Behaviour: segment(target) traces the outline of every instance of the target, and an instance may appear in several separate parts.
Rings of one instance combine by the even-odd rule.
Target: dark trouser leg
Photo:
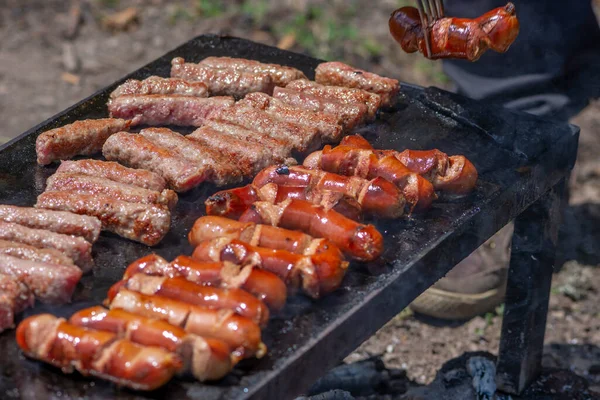
[[[555,257],[555,253],[565,189],[565,180],[563,180],[516,218],[506,294],[505,307],[496,378],[499,389],[510,394],[519,394],[540,372],[547,312]]]

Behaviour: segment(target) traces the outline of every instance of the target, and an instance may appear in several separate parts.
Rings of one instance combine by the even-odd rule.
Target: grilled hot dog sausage
[[[233,351],[232,355],[234,364],[240,359],[254,356],[260,358],[266,354],[266,347],[261,339],[260,327],[249,319],[237,315],[231,310],[218,310],[192,305],[188,303],[156,295],[149,296],[122,288],[114,297],[110,303],[110,309],[121,309],[137,315],[167,321],[171,324],[181,327],[187,332],[208,338],[212,338],[221,340],[228,344]]]
[[[519,24],[516,14],[514,4],[509,2],[506,6],[492,10],[475,19],[457,18],[442,18],[435,21],[430,25],[431,39],[431,59],[450,58],[466,59],[470,61],[477,61],[484,52],[490,49],[500,53],[506,52],[519,33]],[[389,30],[393,37],[407,53],[420,52],[427,56],[424,37],[424,31],[418,11],[415,7],[402,7],[393,12],[389,21]]]
[[[345,274],[348,263],[343,260],[341,253],[335,246],[328,246],[326,241],[314,240],[302,255],[283,250],[271,249],[251,245],[242,241],[224,237],[211,240],[200,242],[194,251],[192,257],[202,261],[229,261],[239,263],[251,262],[278,275],[289,286],[293,288],[302,288],[305,293],[313,298],[317,298],[338,288]]]
[[[300,230],[312,236],[327,239],[334,244],[345,253],[358,260],[367,261],[377,259],[383,250],[383,238],[373,225],[366,225],[355,222],[332,210],[328,210],[305,201],[290,199],[275,206],[265,202],[256,202],[246,215],[241,216],[240,221],[252,220],[252,221],[290,229]]]
[[[192,373],[196,379],[203,381],[220,379],[230,372],[232,365],[229,346],[224,342],[218,339],[206,338],[187,333],[180,327],[172,325],[165,321],[141,316],[117,309],[108,310],[100,306],[96,306],[79,311],[70,317],[69,323],[76,326],[114,333],[135,343],[146,346],[157,346],[177,354],[182,360],[184,366],[183,370]]]
[[[375,153],[380,157],[391,155],[396,158],[411,171],[419,174],[432,183],[433,187],[437,190],[443,191],[458,195],[466,194],[474,189],[478,176],[477,170],[471,162],[464,156],[460,155],[450,156],[436,149],[430,150],[406,150],[400,152],[393,150],[375,150]],[[374,150],[369,142],[359,135],[345,136],[339,145],[362,149]]]
[[[114,333],[92,330],[69,324],[62,318],[58,318],[49,314],[40,314],[24,319],[17,329],[16,336],[18,345],[28,357],[40,360],[60,368],[67,374],[76,370],[82,374],[96,376],[136,390],[152,390],[161,386],[171,379],[182,367],[182,362],[176,355],[157,347],[149,347],[137,345],[126,339],[119,339]]]
[[[271,310],[280,310],[285,304],[287,297],[287,290],[285,284],[275,274],[256,268],[251,265],[242,266],[226,262],[199,262],[187,256],[178,256],[170,263],[156,254],[151,254],[135,261],[129,265],[124,274],[123,279],[127,279],[138,273],[143,273],[147,275],[171,277],[182,277],[196,284],[226,288],[242,288],[266,303]]]
[[[248,318],[262,326],[268,324],[269,312],[265,304],[244,290],[238,289],[224,289],[211,286],[202,286],[181,277],[172,278],[160,276],[151,276],[143,274],[137,274],[124,281],[118,282],[115,289],[109,289],[108,302],[112,301],[117,291],[123,288],[149,295],[158,295],[200,306],[216,309],[229,309],[244,317]]]

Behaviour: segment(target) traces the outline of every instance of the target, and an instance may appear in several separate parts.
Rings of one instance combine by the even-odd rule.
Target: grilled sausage
[[[361,219],[361,206],[356,200],[339,192],[304,186],[282,186],[272,183],[268,183],[261,187],[250,184],[243,187],[230,189],[218,192],[208,198],[205,202],[207,214],[225,216],[232,218],[239,218],[255,201],[266,201],[273,204],[277,204],[289,198],[306,200],[314,204],[320,205],[328,209],[332,209],[351,219],[357,220]]]
[[[366,105],[368,111],[367,115],[367,119],[371,120],[375,118],[376,113],[381,104],[381,99],[379,95],[360,89],[335,86],[322,85],[316,82],[305,79],[300,79],[289,83],[285,88],[317,96],[323,98],[338,101],[343,104],[351,105],[360,104]]]
[[[517,18],[514,4],[509,2],[506,6],[497,8],[488,12],[477,18],[472,19],[448,17],[439,19],[433,22],[430,27],[431,37],[431,59],[451,58],[464,59],[471,61],[476,61],[489,49],[502,53],[506,52],[519,34],[519,23]],[[403,7],[394,11],[389,20],[389,30],[393,37],[407,53],[420,52],[427,55],[423,28],[418,10],[413,7]]]
[[[26,285],[40,302],[51,304],[61,304],[69,302],[78,282],[81,278],[82,272],[76,265],[66,265],[52,264],[27,260],[14,257],[8,255],[0,254],[0,274],[11,276],[16,281]]]
[[[154,253],[134,261],[129,265],[124,274],[123,279],[128,279],[139,272],[148,275],[174,277],[182,277],[192,282],[203,285],[216,286],[226,288],[240,288],[247,291],[265,303],[272,310],[278,310],[284,307],[287,297],[287,290],[285,284],[275,275],[267,271],[260,270],[251,265],[242,266],[230,263],[214,262],[203,263],[186,256],[178,256],[170,263]]]
[[[139,242],[149,246],[153,246],[159,243],[169,230],[171,222],[171,214],[167,207],[154,204],[133,203],[116,200],[112,197],[98,194],[79,194],[66,191],[48,191],[38,196],[35,208],[41,208],[59,210],[96,216],[101,220],[104,229],[115,233],[125,238]]]
[[[69,324],[62,318],[58,318],[49,314],[41,314],[27,318],[19,324],[16,334],[17,344],[27,356],[61,368],[63,372],[70,373],[76,370],[83,375],[90,375],[111,381],[119,385],[138,390],[153,390],[165,384],[182,368],[182,362],[176,355],[157,347],[148,347],[137,345],[126,339],[118,339],[114,333],[91,330]]]
[[[259,220],[253,220],[256,222],[278,226],[288,229],[295,229],[300,230],[314,237],[325,238],[332,242],[345,253],[357,260],[368,261],[378,258],[383,250],[383,238],[373,225],[364,225],[351,220],[332,210],[327,210],[322,207],[313,205],[307,201],[289,199],[282,203],[275,205],[264,202],[256,202],[250,210],[258,216]],[[240,221],[247,221],[245,214],[240,217]]]
[[[266,347],[261,340],[261,332],[259,326],[248,319],[237,315],[232,310],[217,310],[192,305],[187,303],[156,295],[150,296],[128,290],[122,289],[116,295],[110,303],[110,309],[121,309],[139,315],[166,321],[174,325],[181,327],[186,331],[203,337],[219,339],[227,343],[232,350],[232,355],[234,363],[243,358],[255,357],[260,358],[266,354]]]
[[[56,161],[68,159],[78,155],[89,155],[100,152],[105,141],[113,134],[120,131],[127,131],[132,122],[128,120],[115,118],[106,118],[104,119],[75,121],[74,123],[57,128],[44,132],[37,137],[36,142],[37,163],[41,165],[46,165]]]
[[[406,201],[408,212],[427,210],[436,197],[432,184],[421,176],[411,171],[392,155],[378,156],[375,150],[357,148],[341,145],[336,147],[325,146],[322,151],[313,152],[304,161],[303,165],[310,169],[321,169],[327,171],[349,176],[357,176],[367,179],[381,177],[395,184],[401,189]]]
[[[97,194],[108,196],[116,200],[135,203],[152,204],[156,204],[166,206],[172,211],[175,207],[178,201],[178,196],[174,191],[167,189],[161,192],[143,188],[133,185],[116,182],[106,178],[92,176],[74,173],[56,173],[47,179],[46,191],[66,191],[75,193],[92,195]],[[99,220],[97,225],[101,225]]]
[[[167,95],[172,94],[199,97],[208,97],[208,88],[203,82],[192,82],[177,78],[165,78],[157,76],[151,76],[143,80],[128,79],[127,81],[117,87],[110,95],[111,99],[124,95],[137,95],[160,94]]]
[[[67,235],[81,236],[89,242],[93,243],[98,239],[101,228],[101,223],[97,218],[85,215],[80,215],[63,211],[43,210],[30,207],[21,207],[10,205],[0,205],[0,220],[25,226],[34,229],[48,230],[54,232]]]
[[[220,57],[208,57],[200,61],[198,65],[221,69],[229,69],[248,72],[257,75],[266,75],[270,76],[274,83],[279,86],[284,86],[292,80],[306,78],[303,72],[295,68],[276,64],[262,63],[258,61],[242,58]]]
[[[170,188],[178,192],[185,192],[195,187],[208,178],[208,171],[205,165],[201,166],[188,162],[175,152],[158,145],[138,134],[129,134],[125,132],[119,132],[107,140],[102,151],[105,158],[136,168],[146,169],[163,177],[168,184]]]
[[[315,81],[320,84],[334,86],[341,86],[361,89],[378,94],[381,98],[381,106],[386,107],[392,106],[400,89],[400,85],[398,80],[380,76],[371,72],[359,69],[343,63],[334,61],[322,63],[318,65],[315,71]]]
[[[447,192],[458,195],[462,195],[468,193],[474,189],[478,176],[477,170],[471,162],[464,156],[450,156],[436,149],[430,150],[407,150],[400,152],[393,150],[375,150],[376,154],[380,157],[391,155],[396,158],[411,171],[419,174],[432,183],[434,189]],[[369,142],[361,136],[357,135],[351,135],[343,138],[339,145],[362,149],[373,149]]]
[[[108,302],[112,301],[117,291],[123,288],[149,295],[158,295],[182,301],[194,305],[207,307],[213,309],[227,309],[232,310],[241,316],[245,317],[262,326],[267,324],[270,312],[264,303],[242,289],[226,289],[210,286],[202,286],[181,277],[171,277],[151,276],[144,274],[136,274],[126,280],[116,283],[108,292]]]
[[[141,316],[117,309],[108,310],[100,306],[96,306],[79,311],[70,317],[69,323],[75,326],[114,333],[120,337],[144,346],[156,346],[178,355],[184,363],[183,371],[192,373],[195,378],[201,381],[219,380],[231,371],[232,365],[229,346],[225,342],[215,339],[202,337],[187,333],[180,327],[175,326],[165,321]]]
[[[295,289],[302,288],[304,293],[313,298],[318,298],[338,288],[345,274],[348,264],[343,259],[338,249],[333,246],[328,246],[327,241],[315,241],[305,250],[305,254],[297,254],[284,250],[272,249],[254,246],[236,239],[218,238],[200,243],[196,247],[192,257],[201,261],[228,261],[238,263],[250,262],[276,274],[290,287]]]
[[[55,173],[74,173],[106,178],[116,182],[132,185],[152,190],[161,191],[166,188],[166,182],[160,175],[145,169],[139,169],[129,168],[113,161],[104,161],[88,159],[73,161],[62,161]]]
[[[284,166],[268,166],[256,176],[253,182],[257,187],[261,187],[268,183],[289,186],[305,186],[319,190],[339,192],[357,201],[363,211],[383,218],[395,218],[401,216],[404,210],[406,202],[402,193],[394,184],[380,177],[370,180],[352,176],[345,176],[316,169],[310,169],[299,166]]]
[[[70,258],[85,272],[91,271],[93,265],[93,261],[91,251],[93,245],[81,237],[56,233],[43,229],[34,229],[23,226],[19,224],[0,221],[0,240],[22,243],[38,248],[48,248],[56,250],[64,254]]]

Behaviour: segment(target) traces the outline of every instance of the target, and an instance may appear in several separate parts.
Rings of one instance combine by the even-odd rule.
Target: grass
[[[99,5],[103,7],[112,8],[116,8],[119,6],[120,2],[119,0],[98,0]]]
[[[225,12],[225,8],[222,1],[218,0],[197,0],[195,6],[196,11],[199,16],[205,18],[212,18],[221,16]]]

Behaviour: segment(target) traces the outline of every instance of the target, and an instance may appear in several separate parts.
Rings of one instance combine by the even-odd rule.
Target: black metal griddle
[[[464,154],[474,163],[481,176],[475,193],[461,199],[441,198],[427,214],[394,221],[374,221],[385,237],[385,253],[378,262],[363,265],[353,262],[340,290],[315,302],[301,296],[290,298],[284,310],[272,317],[263,335],[270,352],[262,360],[246,360],[220,383],[202,384],[189,380],[175,379],[154,393],[140,393],[118,388],[103,381],[63,373],[42,363],[25,359],[16,346],[13,330],[0,334],[0,399],[47,399],[55,398],[118,399],[165,398],[182,399],[286,399],[301,394],[315,381],[509,221],[516,219],[516,224],[498,371],[499,386],[507,392],[517,393],[536,375],[540,362],[559,212],[564,184],[574,164],[579,130],[574,126],[546,121],[529,115],[489,107],[438,89],[404,85],[396,110],[381,113],[377,121],[358,130],[377,148],[439,149],[450,154]],[[312,79],[319,60],[236,38],[213,36],[200,36],[32,129],[0,148],[0,203],[31,206],[44,188],[45,181],[57,168],[36,165],[34,142],[40,132],[81,119],[105,117],[108,94],[127,78],[144,78],[151,75],[169,76],[171,58],[181,56],[190,61],[198,61],[208,56],[233,56],[293,66],[302,70]],[[76,310],[100,303],[110,285],[120,279],[128,263],[153,251],[169,259],[192,252],[185,237],[196,218],[204,214],[203,200],[218,189],[211,185],[204,186],[181,196],[170,232],[158,247],[150,248],[104,232],[94,247],[95,267],[92,275],[83,278],[72,304],[60,307],[35,306],[23,316],[46,312],[67,317]]]

